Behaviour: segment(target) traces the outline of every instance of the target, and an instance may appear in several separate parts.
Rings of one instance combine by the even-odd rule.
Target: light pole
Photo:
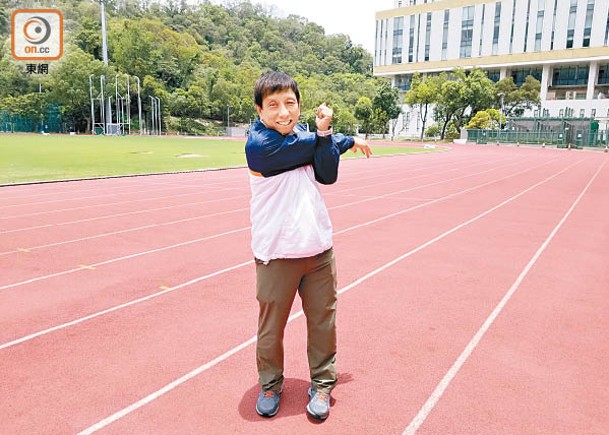
[[[227,135],[230,135],[230,110],[231,106],[229,105],[227,105]]]
[[[94,108],[93,91],[92,76],[93,78],[94,74],[90,74],[89,77],[90,104],[91,116],[91,134],[95,134],[95,121]]]
[[[155,105],[156,101],[154,97],[153,96],[149,96],[151,103],[151,134],[154,135],[155,133]]]
[[[100,98],[101,96],[100,102],[101,122],[103,125],[103,131],[105,135],[107,132],[107,125],[106,121],[105,104],[106,104],[105,100],[104,89],[105,75],[101,75],[100,78]]]
[[[157,121],[157,125],[158,135],[160,136],[162,133],[162,126],[161,107],[161,102],[160,97],[155,97],[157,103],[156,107],[157,111],[157,117],[158,115]]]
[[[101,14],[101,20],[102,42],[102,58],[105,66],[108,66],[107,38],[106,22],[105,15],[105,0],[100,0]],[[108,116],[104,116],[104,121],[105,133],[108,134],[108,123],[112,123],[112,118],[110,102],[108,102],[105,112],[107,112]],[[102,104],[106,104],[105,100]]]
[[[500,111],[500,129],[503,129],[503,125],[504,109],[504,98],[505,94],[502,92],[498,93],[498,95],[500,98],[500,102],[501,106]]]
[[[140,80],[138,76],[134,76],[137,82],[137,86],[138,104],[138,118],[139,132],[140,136],[143,135],[142,124],[142,109],[141,105],[140,84]]]

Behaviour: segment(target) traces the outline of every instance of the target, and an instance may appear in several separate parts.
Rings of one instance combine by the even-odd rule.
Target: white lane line
[[[541,166],[548,164],[550,162],[546,162],[539,165],[484,183],[462,191],[421,204],[381,217],[334,233],[334,235],[340,234],[354,229],[375,223],[406,213],[412,210],[424,207],[441,201],[445,199],[454,197],[466,192],[524,173]],[[252,228],[249,226],[238,229],[218,234],[155,249],[141,252],[92,264],[92,266],[99,266],[154,253],[187,245],[246,230]],[[0,286],[0,291],[19,286],[80,271],[85,269],[79,267],[59,272],[37,277],[27,280],[15,283]],[[352,205],[366,202],[366,200],[359,200],[346,205]],[[336,208],[343,207],[341,206],[330,207],[329,210]],[[574,165],[574,163],[563,170],[564,171]]]
[[[250,260],[203,276],[201,276],[173,287],[166,288],[162,291],[119,305],[70,321],[20,338],[0,345],[0,350],[28,341],[40,336],[69,327],[124,308],[143,302],[150,300],[185,287],[227,272],[240,268],[254,262]]]
[[[0,231],[0,234],[11,233],[46,228],[61,225],[68,225],[102,219],[106,219],[121,216],[146,213],[154,211],[185,206],[243,197],[248,195],[236,196],[236,197],[207,200],[203,202],[180,204],[136,211],[121,213],[65,222],[47,224],[4,231]],[[65,209],[60,209],[36,213],[13,216],[6,216],[0,217],[2,219],[20,218],[43,214],[57,213],[67,211],[72,211],[82,209],[135,202],[136,201],[145,201],[195,195],[196,193],[185,193],[181,194],[149,198],[145,198],[137,200],[98,204],[87,206],[76,207]],[[357,180],[361,181],[381,177],[378,175],[366,178],[360,178]],[[244,190],[244,188],[230,188],[221,190]],[[427,174],[416,177],[407,177],[404,181],[421,177]],[[417,170],[426,170],[431,167],[418,168]],[[448,170],[464,169],[463,166]],[[374,186],[387,183],[379,183],[372,186]],[[336,194],[342,192],[340,189]],[[382,175],[386,179],[386,174]],[[434,166],[430,168],[436,169]],[[374,171],[375,174],[379,171]]]
[[[59,242],[42,245],[26,248],[19,248],[15,250],[3,252],[0,252],[0,256],[2,256],[19,252],[30,252],[38,249],[57,246],[100,238],[115,235],[122,234],[130,232],[139,231],[156,227],[167,226],[179,223],[183,223],[191,221],[230,214],[249,210],[249,207],[245,207],[221,212],[187,218],[156,224],[152,224],[138,227],[128,228],[123,230],[112,232],[99,234],[91,236],[75,239],[66,240]]]
[[[505,306],[519,287],[532,268],[583,197],[606,163],[606,160],[598,169],[568,210],[524,268],[512,285],[476,333],[442,379],[424,404],[405,430],[402,435],[414,435],[426,419],[444,393],[446,389],[457,374]]]
[[[15,207],[48,204],[57,202],[78,201],[112,196],[141,194],[142,193],[158,192],[167,190],[184,189],[191,187],[203,188],[207,189],[212,186],[227,184],[228,180],[223,182],[218,182],[195,185],[180,184],[176,183],[171,185],[171,187],[149,189],[145,190],[125,191],[126,188],[133,187],[142,188],[141,184],[130,186],[109,186],[102,188],[89,189],[83,192],[96,190],[100,190],[104,191],[121,189],[121,192],[111,193],[107,193],[99,195],[84,196],[69,198],[62,198],[30,203],[13,204],[5,206],[1,206],[0,209],[10,208]],[[20,200],[37,196],[47,196],[51,194],[66,194],[79,193],[79,191],[59,191],[25,196],[10,197],[5,199],[18,199]],[[212,191],[214,192],[218,191],[235,189],[235,187],[225,187]],[[239,181],[237,178],[229,183],[236,183]]]
[[[82,210],[103,207],[109,207],[121,204],[130,204],[138,202],[152,201],[156,201],[160,199],[170,199],[189,196],[202,196],[202,191],[197,192],[185,193],[162,196],[157,196],[113,202],[107,202],[96,204],[66,208],[16,215],[8,216],[1,216],[0,219],[4,220],[19,219],[36,216],[60,213],[71,211]],[[214,193],[223,192],[227,190],[244,190],[244,188],[226,188],[218,190],[207,191],[204,193]],[[103,196],[114,196],[115,194],[109,195],[100,195]]]
[[[159,248],[115,258],[101,262],[96,263],[67,270],[47,275],[41,276],[27,280],[11,284],[0,286],[0,291],[47,279],[56,277],[80,271],[85,270],[91,267],[97,267],[117,262],[167,250],[209,240],[244,231],[249,230],[251,226],[248,226],[216,234],[209,236]]]
[[[199,202],[173,205],[148,209],[134,211],[101,216],[64,222],[47,224],[10,230],[0,231],[0,235],[5,234],[40,229],[58,226],[62,226],[113,218],[137,214],[142,214],[162,210],[209,203],[241,198],[249,196],[250,195],[241,195],[237,196],[208,200]],[[401,181],[406,181],[419,178],[426,175],[415,177],[407,177]],[[345,191],[349,191],[349,189],[344,189],[332,193],[335,194],[339,194]],[[429,167],[425,167],[424,169],[429,169]],[[371,185],[376,186],[377,184]]]
[[[154,208],[114,214],[110,215],[97,216],[90,218],[58,223],[54,223],[36,226],[3,231],[0,231],[0,234],[12,233],[44,228],[70,225],[78,223],[90,222],[95,221],[120,217],[148,213],[156,211],[184,207],[200,205],[243,198],[251,196],[248,194],[242,195],[214,199],[196,202],[186,203],[179,204]]]
[[[181,377],[167,384],[158,390],[150,394],[96,423],[80,432],[79,435],[91,434],[98,431],[157,399],[165,394],[198,375],[213,367],[256,342],[256,337],[254,336],[227,351],[223,354],[185,374]],[[482,213],[458,225],[410,251],[396,258],[361,277],[338,291],[339,294],[343,294],[367,280],[375,276],[388,268],[418,252],[470,224],[482,218],[532,190],[540,185],[549,181],[568,169],[567,167],[559,172],[535,184],[506,200]],[[288,318],[288,324],[303,315],[303,311],[301,310]]]
[[[169,225],[177,223],[181,223],[217,215],[237,212],[246,210],[248,208],[239,208],[241,209],[232,210],[211,215],[200,216],[159,224],[154,224],[133,228],[76,239],[59,242],[32,247],[27,248],[26,252],[42,248],[57,246],[69,243],[84,241],[97,238],[151,228],[162,225]],[[432,183],[394,192],[379,196],[371,196],[359,201],[344,204],[332,207],[330,209],[340,208],[365,202],[388,197],[394,195],[407,192],[418,189],[448,182],[463,178],[481,174],[492,171],[496,169],[515,164],[516,163],[509,163],[497,167],[466,175],[438,181],[439,182]],[[19,252],[23,252],[23,248],[0,253],[0,256],[7,255]],[[53,226],[66,224],[52,224]],[[96,216],[95,220],[100,219]],[[550,161],[543,164],[549,164]],[[231,199],[241,197],[232,197]],[[131,212],[135,214],[140,212]],[[341,190],[335,194],[342,192]],[[209,200],[204,203],[209,203]],[[195,203],[187,205],[194,205]],[[408,179],[402,181],[410,180]]]
[[[18,344],[51,332],[71,326],[85,320],[78,319],[44,330],[28,335],[29,338],[22,337],[22,338],[11,341],[12,345]],[[358,225],[333,233],[336,235],[344,233],[360,227],[362,225]],[[63,274],[83,270],[85,269],[81,266],[80,268],[60,273]],[[97,317],[98,313],[95,313],[82,319],[87,319]],[[562,171],[553,176],[556,176],[578,163],[575,163],[562,170]],[[224,270],[227,271],[237,269],[237,266],[232,266]],[[109,309],[105,310],[102,312],[104,313],[115,311],[114,307]],[[9,347],[7,343],[0,346],[0,349]],[[514,176],[527,171],[526,170],[515,173],[511,176]],[[127,303],[120,306],[120,307],[133,305],[131,303]],[[156,297],[158,294],[153,294],[148,297]],[[244,266],[252,262],[241,263]],[[218,274],[215,273],[208,276],[215,276]],[[238,230],[250,229],[250,227]],[[389,216],[394,217],[395,213]],[[501,179],[497,179],[496,181],[501,181]],[[536,167],[543,166],[544,165],[539,165]],[[184,286],[180,284],[180,288]],[[419,206],[415,206],[417,209]],[[164,292],[160,292],[162,295]]]

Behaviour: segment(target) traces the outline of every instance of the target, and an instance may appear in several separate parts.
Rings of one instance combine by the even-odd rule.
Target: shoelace
[[[328,400],[329,395],[323,392],[317,391],[315,395],[315,398],[319,400],[321,400],[325,402],[328,401]]]
[[[273,391],[269,390],[270,391],[265,391],[264,394],[264,398],[273,398],[275,397],[275,393]]]

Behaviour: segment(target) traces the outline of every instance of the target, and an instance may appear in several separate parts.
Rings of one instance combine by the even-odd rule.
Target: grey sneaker
[[[280,399],[281,394],[271,390],[262,390],[259,394],[256,404],[256,410],[259,415],[265,417],[271,417],[277,414],[279,409]]]
[[[309,415],[314,418],[320,420],[324,420],[328,417],[330,409],[330,394],[315,390],[312,386],[310,386],[308,392],[310,400],[306,408]]]

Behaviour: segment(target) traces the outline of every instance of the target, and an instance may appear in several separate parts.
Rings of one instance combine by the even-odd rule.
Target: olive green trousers
[[[337,378],[336,365],[336,321],[337,285],[334,251],[330,249],[316,256],[296,259],[275,259],[266,264],[256,259],[257,295],[260,309],[259,313],[256,355],[259,379],[262,389],[281,392],[284,378],[284,332],[297,291],[302,301],[307,327],[307,353],[312,386],[318,390],[329,393],[336,383]]]

